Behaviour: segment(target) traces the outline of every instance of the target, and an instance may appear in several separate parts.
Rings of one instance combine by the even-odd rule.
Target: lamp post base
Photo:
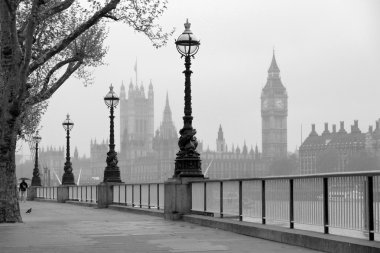
[[[74,176],[73,173],[71,173],[65,172],[62,178],[62,185],[76,185],[74,180]]]
[[[65,163],[64,169],[64,173],[62,177],[62,185],[76,185],[74,180],[74,176],[72,172],[73,171],[71,161],[70,163],[69,157],[65,158],[67,159]]]
[[[33,176],[32,179],[31,186],[42,186],[41,182],[41,178],[38,176]]]
[[[103,182],[112,182],[121,183],[120,172],[119,168],[117,165],[118,161],[117,157],[117,153],[114,150],[114,145],[112,144],[110,144],[110,150],[107,154],[107,157],[106,161],[107,165],[104,171],[104,177]],[[112,142],[113,144],[113,138],[111,138]],[[112,134],[111,137],[113,136]]]
[[[120,176],[120,171],[118,167],[114,168],[106,166],[104,173],[104,178],[103,182],[111,182],[122,183]]]
[[[177,157],[175,161],[175,172],[173,177],[199,177],[204,178],[204,176],[202,173],[201,165],[201,161],[199,157]]]

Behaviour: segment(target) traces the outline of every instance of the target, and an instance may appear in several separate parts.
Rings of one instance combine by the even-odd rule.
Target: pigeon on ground
[[[28,209],[26,212],[27,214],[31,213],[32,209],[32,208]]]

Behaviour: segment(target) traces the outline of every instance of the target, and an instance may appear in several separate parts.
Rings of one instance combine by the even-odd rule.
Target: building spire
[[[125,87],[123,81],[122,82],[120,89],[120,97],[121,99],[125,99],[126,97]]]
[[[268,68],[268,73],[279,73],[280,71],[276,61],[275,55],[275,51],[273,47],[273,53],[272,60],[269,70]]]
[[[137,62],[137,58],[136,56],[135,66],[134,64],[134,69],[136,77],[136,88],[138,84],[138,73]]]
[[[166,97],[166,103],[165,108],[169,108],[170,109],[169,103],[168,92],[167,90]]]
[[[164,116],[163,121],[166,122],[171,122],[172,120],[172,116],[171,109],[169,104],[169,100],[168,93],[167,91],[166,98],[166,103],[164,111]]]
[[[218,140],[222,140],[220,141],[224,140],[224,137],[223,134],[224,136],[223,131],[221,125],[222,124],[220,124],[218,132]]]

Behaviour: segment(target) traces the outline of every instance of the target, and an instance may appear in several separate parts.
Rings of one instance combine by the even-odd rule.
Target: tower
[[[174,170],[174,165],[173,161],[178,148],[178,133],[176,129],[172,120],[172,114],[169,103],[169,98],[167,93],[165,108],[163,114],[163,119],[160,126],[156,131],[155,137],[153,139],[153,149],[156,154],[156,161],[158,180],[162,181],[165,180],[171,176]]]
[[[127,99],[124,84],[122,84],[120,91],[120,137],[121,147],[120,156],[128,160],[146,156],[148,153],[152,151],[152,146],[154,131],[154,99],[153,86],[151,82],[150,82],[148,93],[147,97],[142,83],[140,87],[133,84],[131,79],[129,86],[128,97]]]
[[[178,136],[177,131],[172,120],[172,114],[169,102],[168,94],[167,93],[165,108],[163,114],[163,120],[161,123],[160,127],[156,130],[156,134],[153,140],[153,148],[158,154],[160,158],[170,159],[171,164],[174,157],[178,147],[177,144],[178,140]]]
[[[276,62],[274,51],[273,54],[272,61],[269,70],[266,84],[262,90],[261,99],[262,132],[262,157],[265,159],[274,159],[286,157],[287,153],[287,121],[288,105],[287,100],[288,98],[286,90],[281,81],[280,75],[280,71]]]
[[[225,149],[226,143],[225,145],[225,140],[223,135],[223,131],[221,125],[219,127],[218,133],[218,137],[216,141],[216,146],[217,152],[223,152],[227,151]]]

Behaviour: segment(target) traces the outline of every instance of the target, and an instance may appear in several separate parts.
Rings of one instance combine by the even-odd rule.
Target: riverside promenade
[[[132,253],[153,252],[232,252],[269,253],[276,252],[281,253],[320,252],[303,248],[255,238],[215,229],[200,226],[181,221],[168,221],[158,217],[136,214],[108,209],[100,209],[66,204],[30,201],[20,204],[24,223],[16,224],[0,224],[0,253],[7,253],[46,253],[67,253],[71,252],[110,253],[128,252]],[[24,214],[28,208],[32,208],[32,214]]]

